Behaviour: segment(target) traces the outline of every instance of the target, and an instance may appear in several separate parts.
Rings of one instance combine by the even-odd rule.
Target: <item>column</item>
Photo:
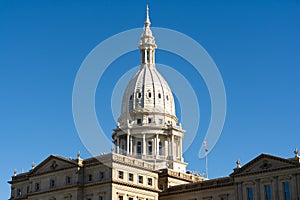
[[[255,198],[256,197],[255,199],[260,199],[261,197],[261,196],[260,192],[261,194],[260,190],[261,186],[260,183],[260,179],[257,179],[255,182],[255,189],[254,194],[256,194]]]
[[[149,54],[150,52],[150,62],[152,65],[153,61],[153,50],[150,49]]]
[[[154,56],[155,50],[152,50],[152,63],[155,63],[155,54]]]
[[[242,200],[243,198],[242,192],[241,183],[236,183],[235,187],[236,193],[235,191],[236,195],[236,199]]]
[[[272,183],[273,187],[272,194],[273,192],[273,196],[274,198],[272,199],[277,200],[279,200],[279,187],[278,180],[278,176],[277,176],[273,178],[273,182]]]
[[[147,63],[147,53],[146,49],[142,50],[144,51],[144,60],[145,62],[143,63]]]
[[[180,144],[179,151],[179,157],[181,161],[182,159],[182,139],[180,136],[179,140]]]
[[[119,147],[120,145],[119,136],[117,136],[117,143],[116,141],[117,145],[116,143],[117,147],[117,152],[119,155]]]
[[[299,188],[300,182],[300,174],[299,173],[295,175],[296,177],[296,184],[297,188],[296,195],[296,199],[300,199],[300,186]]]
[[[129,146],[130,134],[128,132],[127,137],[127,148],[126,155],[130,154],[129,153]]]
[[[130,153],[132,156],[133,152],[133,138],[134,137],[130,136]]]
[[[171,154],[174,161],[175,157],[175,152],[174,149],[175,151],[174,146],[174,136],[172,133],[171,140]]]
[[[168,160],[170,157],[169,158],[170,154],[170,137],[167,137],[167,145],[165,149],[166,149],[166,153],[165,154],[167,157]]]
[[[296,183],[297,179],[296,178],[297,174],[292,174],[291,180],[290,183],[290,189],[291,199],[296,199],[297,195],[297,191],[298,189]]]

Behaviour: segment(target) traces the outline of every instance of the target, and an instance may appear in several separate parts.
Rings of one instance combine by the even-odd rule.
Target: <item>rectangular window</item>
[[[88,177],[88,181],[91,182],[92,180],[92,174],[89,174]]]
[[[143,176],[138,176],[138,183],[141,183],[142,185],[143,181]]]
[[[137,124],[139,124],[139,126],[142,122],[143,121],[139,118],[138,120],[137,118]]]
[[[142,151],[142,144],[139,140],[137,143],[137,154],[140,155]]]
[[[66,179],[66,184],[69,185],[72,183],[72,180],[70,176],[67,176]]]
[[[99,196],[99,200],[105,200],[104,196]]]
[[[163,152],[161,151],[163,150],[162,146],[162,142],[160,140],[159,145],[159,155],[162,155]]]
[[[22,193],[20,188],[18,188],[17,191],[17,195],[18,197],[22,196]]]
[[[105,172],[100,172],[100,180],[104,180],[105,178]]]
[[[36,183],[35,186],[35,191],[39,191],[40,189],[40,183]]]
[[[55,181],[56,180],[52,179],[50,181],[50,188],[54,188],[55,186]]]
[[[283,184],[284,194],[285,200],[291,200],[290,191],[290,187],[289,182],[284,182]]]
[[[123,179],[124,173],[123,171],[119,171],[118,173],[118,177],[119,179]]]
[[[148,185],[151,186],[152,186],[152,178],[148,178]]]
[[[271,190],[271,186],[269,185],[265,185],[264,190],[265,188],[265,200],[272,200]]]
[[[128,178],[129,181],[133,181],[133,177],[134,177],[132,173],[129,173]]]
[[[129,197],[128,200],[133,200],[133,198],[131,197]]]
[[[152,141],[148,141],[148,155],[152,155]]]
[[[247,200],[253,200],[254,199],[253,196],[253,189],[251,188],[247,188]]]
[[[123,196],[119,196],[119,200],[123,200]]]

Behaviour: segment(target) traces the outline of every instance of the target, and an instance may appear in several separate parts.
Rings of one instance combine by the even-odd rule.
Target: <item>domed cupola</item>
[[[122,102],[121,115],[118,121],[119,121],[120,126],[124,126],[129,121],[133,125],[137,125],[148,124],[150,121],[153,125],[172,124],[176,124],[178,120],[175,115],[175,105],[173,96],[170,88],[165,80],[157,70],[155,64],[155,49],[158,47],[155,43],[155,39],[152,34],[148,12],[148,6],[147,8],[146,20],[144,23],[144,31],[141,36],[139,46],[141,58],[140,68],[139,70],[130,81],[124,93]]]
[[[178,121],[176,116],[174,98],[171,90],[164,78],[157,70],[155,64],[155,51],[157,47],[151,30],[148,9],[147,5],[146,15],[146,19],[144,23],[144,30],[141,36],[139,46],[141,58],[139,70],[130,81],[125,90],[122,101],[121,114],[118,120],[118,126],[114,131],[112,136],[116,149],[116,153],[141,159],[145,161],[154,163],[157,168],[171,168],[177,171],[185,171],[186,165],[183,161],[182,154],[182,140],[184,136],[184,131],[181,127],[177,125]]]

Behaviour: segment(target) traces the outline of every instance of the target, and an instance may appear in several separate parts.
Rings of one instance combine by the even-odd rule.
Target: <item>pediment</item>
[[[286,159],[270,155],[265,154],[261,154],[261,155],[257,157],[242,167],[238,169],[234,169],[236,170],[230,175],[233,176],[238,176],[252,174],[265,172],[274,170],[287,168],[294,167],[299,167],[299,163],[294,162],[288,159]]]
[[[32,170],[29,173],[34,175],[46,173],[63,169],[67,168],[76,167],[77,165],[77,163],[75,161],[71,159],[67,159],[59,156],[54,156],[52,155],[50,156],[38,165]]]

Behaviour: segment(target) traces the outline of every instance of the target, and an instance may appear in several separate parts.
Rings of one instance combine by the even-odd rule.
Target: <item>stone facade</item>
[[[179,185],[168,188],[160,193],[160,199],[163,200],[179,199],[186,200],[253,200],[300,200],[300,158],[297,153],[294,158],[286,159],[274,156],[263,154],[260,155],[242,167],[238,166],[228,177],[202,181],[194,183]]]
[[[98,158],[81,159],[79,154],[78,159],[68,159],[58,156],[51,155],[40,164],[32,169],[28,172],[13,176],[10,182],[11,186],[11,199],[37,199],[42,200],[57,199],[83,199],[87,200],[112,199],[139,199],[158,200],[160,188],[167,188],[169,185],[164,185],[166,181],[170,185],[183,184],[203,180],[200,176],[185,173],[181,173],[166,169],[161,171],[154,165],[145,161],[136,159],[118,154],[112,153],[99,156]]]
[[[292,200],[300,200],[300,157],[296,154],[294,158],[286,159],[270,155],[262,154],[243,166],[239,166],[227,177],[208,180],[198,175],[187,173],[178,172],[171,169],[159,169],[154,165],[145,161],[118,154],[112,153],[99,156],[98,158],[81,159],[79,155],[77,159],[68,159],[58,156],[50,156],[37,166],[32,169],[28,172],[20,174],[14,174],[10,182],[11,186],[11,195],[10,199],[55,200],[65,199],[74,200],[102,200],[106,199],[129,200],[159,200],[171,200],[175,199],[190,200],[249,200],[253,199]],[[266,195],[270,195],[267,199]]]
[[[175,199],[188,200],[258,200],[262,199],[271,200],[300,200],[300,160],[297,149],[294,158],[289,159],[263,154],[241,167],[239,161],[233,173],[227,177],[208,180],[199,175],[186,171],[187,163],[184,162],[182,155],[182,141],[185,132],[180,125],[176,116],[174,100],[172,93],[167,83],[155,68],[155,51],[156,47],[155,40],[150,29],[150,21],[147,7],[145,26],[140,41],[139,46],[141,57],[141,68],[129,83],[123,96],[122,108],[118,123],[112,135],[115,146],[111,153],[87,159],[82,159],[79,152],[76,159],[69,159],[52,155],[26,173],[19,174],[15,172],[11,181],[11,195],[10,200],[24,199],[35,200],[106,200],[110,199],[119,200],[171,200]]]

